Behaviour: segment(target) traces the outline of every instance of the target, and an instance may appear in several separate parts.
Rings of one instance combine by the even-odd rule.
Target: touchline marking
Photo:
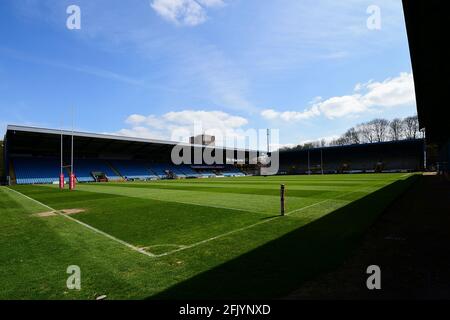
[[[151,253],[146,251],[142,248],[139,248],[133,245],[115,237],[92,226],[76,219],[70,216],[66,215],[55,209],[43,203],[24,194],[16,190],[7,187],[5,188],[16,193],[49,209],[56,212],[59,215],[64,217],[85,227],[112,240],[113,240],[133,250],[150,257],[155,257],[155,255]]]

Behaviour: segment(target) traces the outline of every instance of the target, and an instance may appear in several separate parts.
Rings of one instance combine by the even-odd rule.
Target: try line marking
[[[155,257],[155,255],[153,254],[124,241],[113,236],[94,227],[67,215],[41,202],[13,189],[6,187],[6,189],[16,193],[49,209],[55,212],[59,215],[64,217],[85,227],[112,240],[121,244],[133,250],[150,257]]]

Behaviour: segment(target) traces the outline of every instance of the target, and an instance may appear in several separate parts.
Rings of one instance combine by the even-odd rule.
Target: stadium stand
[[[59,159],[55,158],[22,157],[13,157],[12,160],[15,171],[16,181],[17,184],[30,184],[47,183],[51,183],[59,181],[60,167]]]
[[[111,181],[127,179],[132,180],[226,177],[261,174],[257,165],[241,166],[239,170],[236,165],[208,165],[204,164],[186,165],[173,165],[171,161],[171,152],[175,143],[168,141],[162,141],[78,132],[74,135],[75,153],[74,171],[78,182]],[[290,150],[280,151],[280,174],[332,173],[418,171],[424,168],[424,142],[420,139],[399,141],[319,148],[307,150]],[[63,156],[65,165],[70,163],[71,138],[72,132],[62,132],[58,130],[9,125],[4,140],[5,149],[4,170],[10,183],[52,183],[58,180],[60,161],[61,140],[63,140]],[[250,153],[246,151],[236,162],[241,163],[250,157]],[[123,160],[129,157],[133,159]],[[64,175],[68,176],[68,170]]]
[[[133,180],[137,179],[141,180],[175,178],[188,178],[211,177],[220,175],[227,176],[244,176],[246,175],[231,165],[227,165],[221,170],[212,170],[205,169],[199,172],[187,165],[174,165],[165,163],[151,164],[143,160],[123,160],[81,159],[76,158],[74,161],[74,171],[78,182],[96,182],[95,174],[102,174],[106,177],[108,181],[116,181],[124,178],[128,180]],[[59,177],[60,159],[56,158],[43,158],[42,157],[16,157],[12,158],[17,184],[37,184],[54,183],[58,181]],[[65,171],[66,181],[68,180],[69,171]]]
[[[410,171],[418,171],[423,170],[424,162],[424,143],[423,139],[396,141],[377,143],[353,145],[318,148],[303,150],[285,150],[280,152],[280,168],[279,173],[286,174],[297,174],[320,173],[331,173],[393,172]]]
[[[52,183],[58,181],[60,169],[60,157],[62,156],[66,166],[70,163],[72,146],[73,141],[75,155],[74,164],[74,173],[78,182],[110,181],[127,179],[134,180],[196,178],[222,176],[239,176],[245,174],[231,165],[220,165],[214,166],[200,165],[201,169],[189,164],[172,165],[171,153],[177,142],[137,138],[90,133],[11,125],[8,125],[4,140],[4,158],[2,162],[5,174],[5,179],[9,184],[22,183]],[[242,154],[237,152],[235,161],[242,161],[249,158],[249,150],[242,150]],[[26,158],[26,160],[17,160],[17,171],[12,160]],[[191,144],[191,153],[199,147]],[[68,179],[69,168],[65,168],[65,175]],[[36,159],[40,159],[40,164],[34,164]],[[42,166],[44,170],[39,171],[36,167]],[[18,174],[18,181],[16,181],[15,170]]]

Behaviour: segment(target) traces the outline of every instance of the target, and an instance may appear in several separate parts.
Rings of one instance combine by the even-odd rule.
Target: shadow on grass
[[[299,288],[303,282],[324,272],[335,270],[352,252],[359,244],[364,233],[393,200],[403,193],[418,177],[413,175],[407,179],[397,181],[379,190],[349,204],[325,216],[225,263],[177,284],[154,296],[149,299],[225,299],[280,298]],[[364,276],[366,270],[360,270]]]

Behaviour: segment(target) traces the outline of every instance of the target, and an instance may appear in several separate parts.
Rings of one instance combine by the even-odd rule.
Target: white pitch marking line
[[[146,250],[150,250],[153,248],[164,247],[172,247],[183,248],[187,247],[185,245],[171,244],[155,244],[157,245],[153,245],[142,247],[140,248]],[[154,256],[157,256],[155,253]],[[147,252],[149,251],[145,251]]]
[[[185,246],[186,245],[170,244],[155,244],[157,245],[152,245],[144,247],[141,248],[143,249],[147,249],[159,247],[175,247],[184,248]]]
[[[155,257],[155,255],[151,253],[145,251],[144,248],[139,248],[133,245],[115,237],[96,228],[90,225],[76,219],[60,212],[60,211],[53,208],[43,203],[24,194],[16,190],[7,187],[5,188],[16,193],[49,209],[56,212],[59,215],[64,217],[85,227],[112,240],[113,240],[133,250],[150,257]]]

